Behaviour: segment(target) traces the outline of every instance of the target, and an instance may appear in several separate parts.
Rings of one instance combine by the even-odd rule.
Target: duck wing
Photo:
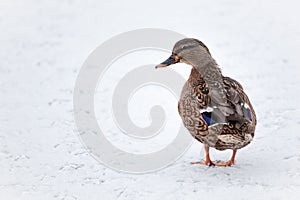
[[[229,77],[223,77],[223,81],[224,85],[221,88],[222,91],[221,93],[214,88],[210,91],[210,96],[211,100],[210,105],[213,109],[212,114],[211,112],[212,121],[216,123],[227,123],[229,122],[235,124],[239,127],[248,122],[252,122],[253,118],[254,112],[249,100],[242,87],[240,83],[233,79]],[[221,96],[222,92],[225,96]]]

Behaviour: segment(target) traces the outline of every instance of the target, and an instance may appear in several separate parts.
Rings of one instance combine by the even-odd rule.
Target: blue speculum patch
[[[247,108],[248,119],[251,121],[252,121],[252,117],[251,112],[249,108]]]
[[[204,112],[200,114],[202,115],[202,116],[208,126],[209,126],[215,123],[215,121],[213,121],[211,115],[213,114],[210,112]]]
[[[200,114],[202,115],[202,117],[205,121],[208,126],[212,125],[216,123],[212,118],[212,112],[204,112]],[[247,114],[248,120],[252,121],[252,117],[251,112],[249,108],[246,108],[247,112]]]

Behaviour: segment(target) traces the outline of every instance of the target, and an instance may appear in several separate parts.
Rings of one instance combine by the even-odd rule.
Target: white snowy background
[[[298,1],[286,0],[251,0],[247,1],[227,0],[203,1],[196,0],[174,1],[160,1],[74,0],[0,0],[0,158],[0,200],[26,199],[30,200],[51,199],[101,199],[106,200],[127,199],[300,199],[300,130],[299,85],[300,19]],[[242,83],[253,104],[258,116],[256,135],[252,143],[237,153],[237,166],[224,168],[190,165],[190,161],[196,161],[204,157],[200,154],[202,145],[195,141],[189,150],[172,165],[157,172],[137,175],[116,172],[102,165],[89,155],[77,136],[73,114],[73,91],[76,79],[82,64],[89,54],[101,43],[117,34],[135,29],[148,27],[168,29],[202,40],[208,47],[222,69],[224,74],[233,77]],[[133,111],[131,114],[137,124],[144,125],[148,123],[149,105],[144,105],[141,97],[147,94],[137,94],[135,106],[146,107],[139,112]],[[212,159],[227,159],[230,155],[230,151],[222,152],[212,151]],[[166,58],[166,54],[155,54],[152,59],[147,58],[146,64],[159,62]],[[122,134],[111,124],[106,123],[116,141],[122,145],[116,133]],[[134,62],[135,57],[131,56],[123,65],[124,70]],[[173,68],[185,68],[182,72],[186,79],[190,68],[184,65]],[[98,110],[96,116],[108,116],[112,113],[103,113]],[[143,64],[142,56],[136,56],[139,64]],[[105,101],[106,95],[100,97]],[[115,80],[119,76],[115,73]],[[173,110],[177,110],[176,103]]]

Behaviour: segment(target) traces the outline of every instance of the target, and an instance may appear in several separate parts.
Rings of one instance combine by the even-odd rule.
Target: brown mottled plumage
[[[197,140],[204,144],[206,152],[206,162],[195,162],[200,164],[224,166],[229,166],[234,163],[235,155],[237,150],[249,144],[254,136],[256,121],[256,116],[252,106],[240,83],[233,79],[222,75],[221,71],[215,61],[212,57],[208,49],[201,41],[191,38],[187,38],[177,42],[174,46],[171,57],[156,67],[157,68],[165,67],[178,62],[183,62],[193,67],[189,78],[183,87],[180,99],[178,105],[178,110],[184,125]],[[232,149],[234,154],[229,161],[224,163],[214,163],[210,160],[209,153],[209,147],[213,147],[219,150]]]

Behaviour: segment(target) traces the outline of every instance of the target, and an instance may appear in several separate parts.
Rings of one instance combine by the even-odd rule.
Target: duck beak
[[[173,64],[177,63],[178,61],[177,62],[172,54],[169,58],[160,64],[154,67],[157,69],[158,68],[163,68]]]

